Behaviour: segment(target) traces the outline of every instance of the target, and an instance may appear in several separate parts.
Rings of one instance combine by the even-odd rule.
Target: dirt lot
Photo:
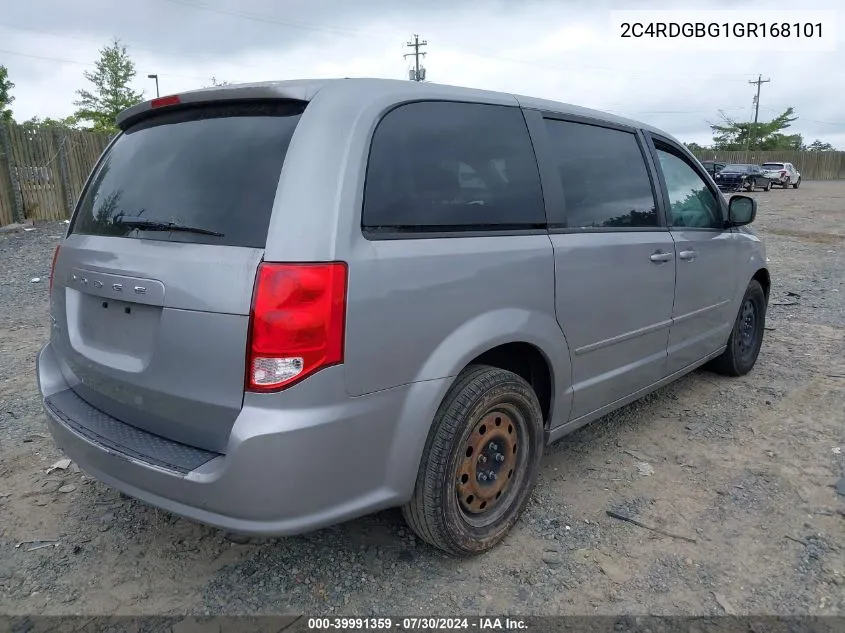
[[[395,510],[301,537],[249,543],[125,498],[74,469],[46,473],[59,457],[45,429],[34,379],[34,357],[47,336],[47,282],[51,253],[64,225],[43,225],[32,231],[0,236],[0,613],[69,614],[344,613],[361,615],[487,613],[500,614],[844,614],[845,605],[845,499],[834,488],[845,471],[845,263],[845,183],[805,182],[800,189],[756,193],[761,209],[755,228],[767,241],[774,284],[765,341],[757,367],[748,377],[732,380],[701,371],[583,429],[548,449],[533,502],[504,544],[491,553],[469,560],[448,559],[414,539]],[[665,536],[606,516],[610,508],[696,542]],[[56,544],[38,549],[19,542],[56,539]]]

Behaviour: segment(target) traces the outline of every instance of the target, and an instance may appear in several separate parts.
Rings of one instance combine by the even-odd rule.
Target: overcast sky
[[[837,12],[837,51],[812,53],[780,51],[662,52],[613,48],[619,36],[611,29],[610,10],[628,8],[758,9],[761,18],[771,18],[773,6],[806,9],[836,9],[841,0],[794,3],[725,1],[691,2],[603,2],[599,0],[451,0],[361,0],[134,0],[28,0],[6,2],[0,18],[0,60],[15,83],[13,110],[16,119],[72,114],[76,90],[87,85],[81,73],[92,68],[98,49],[115,36],[123,41],[137,65],[136,87],[154,98],[156,86],[146,75],[158,73],[162,95],[208,85],[212,76],[231,82],[311,77],[364,76],[407,79],[410,61],[402,58],[405,43],[414,32],[429,42],[424,63],[429,81],[527,94],[610,111],[658,126],[687,142],[710,143],[709,122],[717,120],[719,109],[739,120],[752,119],[754,86],[747,83],[761,73],[772,81],[762,86],[760,117],[765,120],[793,105],[800,118],[792,128],[809,142],[819,138],[845,150],[845,10]]]

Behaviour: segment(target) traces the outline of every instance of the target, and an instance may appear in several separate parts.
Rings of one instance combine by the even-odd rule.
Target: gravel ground
[[[46,298],[50,258],[65,225],[44,223],[32,231],[0,236],[0,614],[256,614],[306,612],[317,614],[698,614],[845,614],[845,498],[834,489],[845,467],[845,367],[845,265],[845,182],[805,182],[800,189],[756,193],[761,208],[755,228],[767,241],[774,283],[765,341],[756,369],[746,377],[731,380],[701,370],[575,433],[547,449],[541,477],[528,509],[506,541],[492,552],[466,561],[447,558],[416,540],[393,510],[303,536],[259,541],[242,539],[171,515],[124,497],[72,468],[47,474],[48,467],[60,457],[45,429],[33,375],[35,354],[48,335]],[[607,516],[613,510],[689,540],[666,536]],[[49,547],[25,542],[56,539]]]

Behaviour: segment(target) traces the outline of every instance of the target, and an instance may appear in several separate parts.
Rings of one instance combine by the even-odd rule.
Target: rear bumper
[[[415,383],[358,397],[346,395],[342,367],[324,369],[283,394],[247,394],[242,411],[232,430],[225,455],[210,453],[135,429],[97,410],[75,396],[63,378],[54,351],[48,343],[37,358],[38,381],[50,431],[58,446],[88,474],[144,502],[201,522],[237,532],[260,535],[291,535],[323,527],[406,502],[411,496],[422,449],[435,411],[449,384],[447,379]]]

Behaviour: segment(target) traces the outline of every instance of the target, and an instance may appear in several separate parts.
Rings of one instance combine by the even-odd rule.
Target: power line
[[[658,114],[662,115],[677,114],[679,115],[684,114],[689,114],[712,113],[714,109],[698,109],[696,110],[681,110],[659,111],[640,111],[638,110],[628,111],[637,114]],[[748,106],[738,106],[732,107],[721,108],[721,110],[726,111],[745,110],[749,108]]]
[[[259,15],[236,10],[219,7],[189,0],[163,0],[171,3],[219,14],[228,15],[254,21],[291,27],[314,31],[322,31],[345,34],[362,34],[361,30],[344,27],[340,27],[310,23],[305,21]],[[383,37],[394,37],[383,32]],[[376,34],[376,31],[369,31],[368,34]]]
[[[841,126],[845,126],[845,121],[836,122],[819,120],[807,118],[799,115],[798,121],[803,122],[810,122],[822,124],[826,125]],[[762,107],[762,109],[772,112],[781,112],[781,109],[777,109],[772,107]],[[781,108],[784,110],[787,108]]]
[[[85,62],[50,56],[38,55],[18,52],[4,49],[0,49],[0,53],[47,61],[59,62],[87,66],[92,67],[96,67],[96,64],[92,62]],[[168,73],[158,73],[162,76],[203,81],[207,81],[208,78],[194,76],[190,76]]]
[[[61,58],[23,53],[8,50],[4,49],[0,49],[0,53],[48,61],[57,61],[65,63],[77,64],[81,65],[90,66],[95,65],[88,62],[83,62]]]
[[[103,44],[100,40],[61,33],[54,31],[48,31],[24,26],[0,23],[0,27],[5,29],[25,31],[66,39],[70,39],[85,42]],[[133,50],[142,51],[152,54],[191,59],[195,59],[199,61],[218,63],[221,60],[207,57],[175,52],[170,52],[165,50],[148,48],[136,45],[128,42],[127,46]],[[235,63],[227,61],[228,65],[254,69],[259,68],[258,66]]]
[[[412,56],[415,58],[415,69],[410,72],[410,79],[413,81],[420,82],[424,80],[426,71],[424,67],[421,68],[419,60],[421,56],[425,56],[426,52],[420,52],[420,49],[428,44],[426,40],[420,41],[419,36],[415,33],[413,42],[407,42],[406,46],[414,49],[414,53],[408,53],[403,56],[405,58]]]
[[[809,119],[801,117],[798,119],[803,122],[803,121],[807,121],[826,125],[841,126],[845,126],[845,122],[836,122],[822,121],[813,119]]]

